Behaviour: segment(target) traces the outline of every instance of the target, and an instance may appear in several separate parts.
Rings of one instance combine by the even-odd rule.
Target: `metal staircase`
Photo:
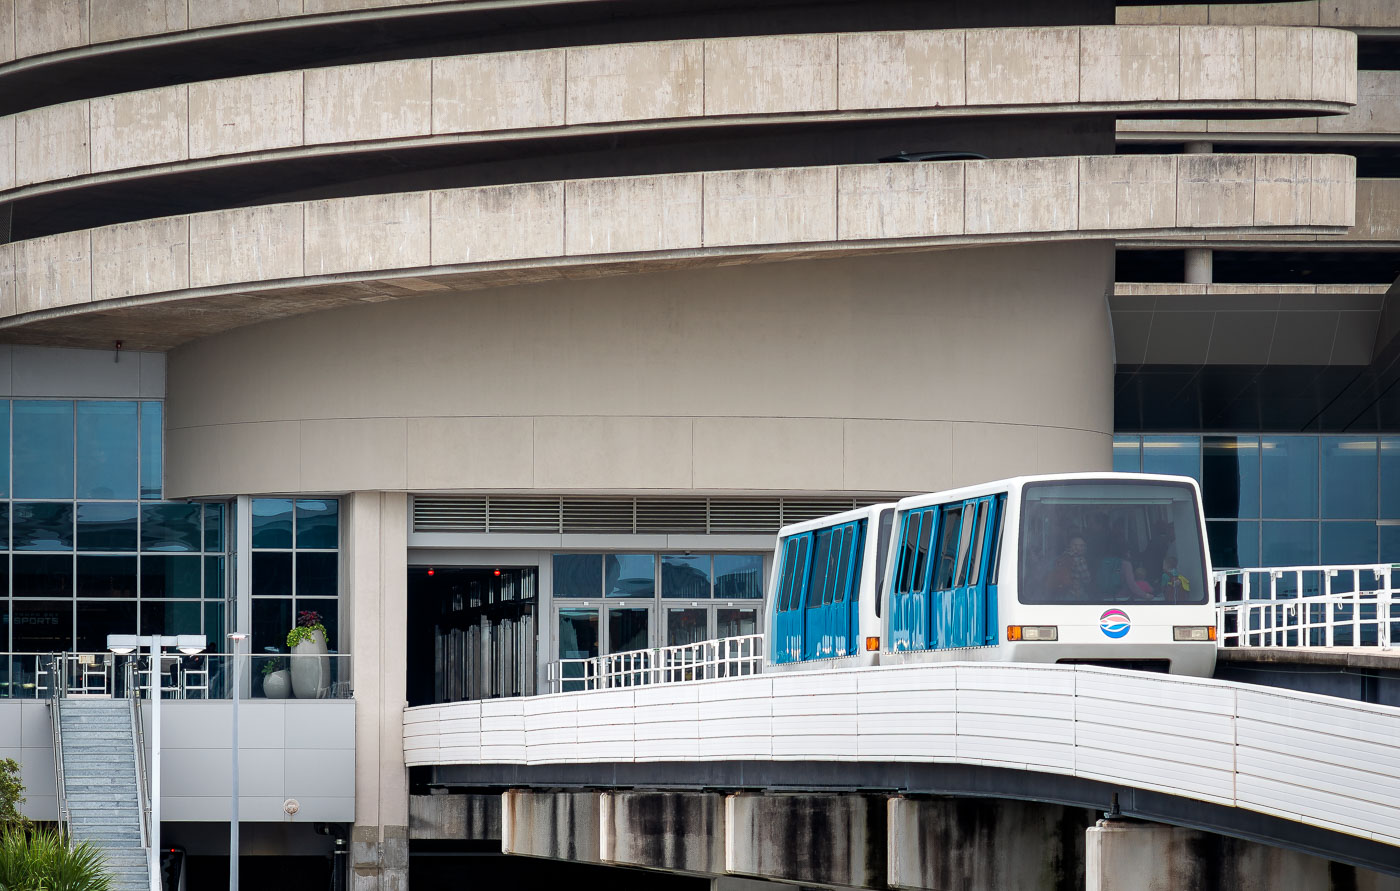
[[[60,692],[51,700],[58,781],[60,820],[66,823],[72,841],[87,841],[102,849],[112,880],[111,891],[149,891],[151,886],[148,868],[148,844],[143,745],[138,699],[65,697]]]

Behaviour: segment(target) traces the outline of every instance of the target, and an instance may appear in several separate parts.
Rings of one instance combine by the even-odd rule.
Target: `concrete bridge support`
[[[810,884],[874,888],[886,886],[886,804],[884,796],[849,794],[766,794],[742,793],[727,796],[725,818],[725,866],[728,872]]]
[[[602,792],[536,792],[521,790],[509,790],[502,795],[502,853],[593,863],[601,863],[599,837]]]
[[[600,846],[602,860],[613,864],[708,875],[722,874],[725,870],[725,795],[715,793],[640,792],[604,793],[601,800],[600,827]]]
[[[1228,891],[1400,891],[1400,879],[1284,849],[1189,829],[1127,820],[1103,820],[1086,832],[1086,891]]]

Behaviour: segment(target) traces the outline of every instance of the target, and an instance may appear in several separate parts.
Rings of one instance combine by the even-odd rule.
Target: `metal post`
[[[161,780],[161,702],[162,698],[161,667],[162,640],[160,635],[152,635],[149,640],[152,663],[150,674],[152,700],[152,752],[150,786],[151,790],[150,802],[151,813],[149,861],[150,883],[151,891],[163,891],[159,867],[160,860]]]
[[[231,785],[230,846],[229,891],[238,891],[239,880],[240,837],[239,796],[239,701],[242,694],[240,682],[240,652],[242,642],[248,638],[247,634],[234,632],[228,635],[231,642],[232,676],[232,732]]]

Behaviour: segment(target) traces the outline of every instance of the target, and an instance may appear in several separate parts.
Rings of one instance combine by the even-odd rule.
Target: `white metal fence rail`
[[[588,658],[565,659],[549,664],[550,690],[554,692],[576,692],[759,674],[762,670],[764,634],[741,636],[702,641],[678,646],[621,652]]]
[[[1290,648],[1309,647],[1373,647],[1387,650],[1400,635],[1400,604],[1396,598],[1400,564],[1356,564],[1250,568],[1217,572],[1214,577],[1217,612],[1217,636],[1221,646]]]

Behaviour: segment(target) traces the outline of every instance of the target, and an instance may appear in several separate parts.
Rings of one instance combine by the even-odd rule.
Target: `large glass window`
[[[1186,476],[1199,480],[1201,475],[1201,442],[1199,437],[1189,436],[1143,436],[1142,441],[1143,473]]]
[[[604,585],[607,597],[631,597],[650,598],[655,595],[655,585],[656,573],[654,556],[650,554],[631,555],[625,554],[609,554],[604,556]]]
[[[77,497],[84,499],[136,499],[138,494],[139,441],[137,402],[87,401],[77,403],[76,444]]]
[[[1223,517],[1249,519],[1259,517],[1260,479],[1259,450],[1259,436],[1206,436],[1203,441],[1202,454],[1202,491],[1205,513],[1208,518]]]
[[[1378,501],[1377,478],[1378,442],[1376,438],[1326,437],[1321,442],[1322,517],[1333,519],[1374,519],[1377,515]]]
[[[662,596],[666,598],[687,599],[706,599],[710,597],[710,555],[682,555],[668,554],[661,557]]]
[[[328,649],[334,653],[338,649],[339,541],[339,505],[336,499],[304,499],[260,498],[251,500],[252,545],[251,560],[252,621],[253,653],[287,653],[286,638],[303,613],[315,613],[315,620],[325,627]],[[224,516],[221,510],[205,521],[204,539],[224,539]],[[205,577],[219,574],[221,566],[211,566],[207,557],[203,569]]]
[[[73,403],[69,401],[14,401],[13,406],[13,497],[35,499],[72,499],[74,494],[73,479],[73,450],[74,446]]]
[[[761,599],[763,588],[763,559],[760,555],[742,554],[737,555],[723,554],[716,554],[713,559],[714,577],[714,598],[720,600],[753,599]]]

